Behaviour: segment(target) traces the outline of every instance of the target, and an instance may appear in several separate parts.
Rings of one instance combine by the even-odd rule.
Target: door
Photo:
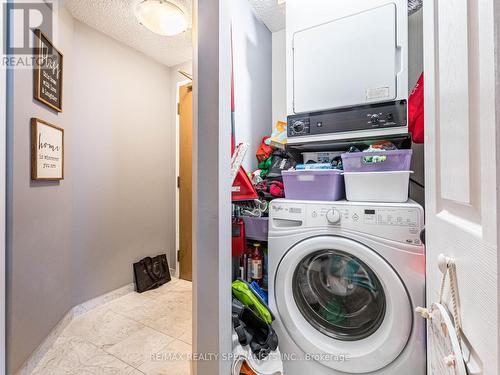
[[[178,182],[179,190],[179,246],[178,259],[180,268],[179,273],[180,278],[191,281],[192,279],[192,84],[179,87],[179,146],[179,178]]]
[[[441,275],[438,269],[437,258],[440,253],[455,258],[463,331],[463,343],[472,350],[472,359],[478,363],[481,374],[495,375],[499,374],[498,337],[498,292],[497,273],[498,267],[497,152],[498,125],[496,117],[499,107],[495,84],[495,67],[496,55],[495,24],[499,22],[494,0],[474,1],[459,0],[455,1],[430,0],[425,2],[424,9],[425,134],[426,199],[427,303],[437,302],[439,294]],[[430,358],[428,354],[430,375]]]
[[[355,14],[297,32],[293,37],[293,61],[294,113],[302,113],[392,100],[396,98],[396,86],[401,64],[401,47],[397,42],[397,16],[396,5],[393,3],[358,13],[356,7],[351,11]],[[316,80],[312,75],[312,71],[319,75]],[[374,25],[369,28],[365,25]]]
[[[283,258],[276,273],[275,292],[277,311],[287,331],[298,346],[306,353],[324,354],[320,360],[322,364],[333,369],[350,373],[364,373],[376,371],[385,367],[394,361],[404,349],[411,334],[413,313],[408,293],[400,278],[389,264],[373,250],[353,240],[332,236],[319,236],[302,241],[290,249]],[[350,361],[332,361],[329,356],[349,352]]]

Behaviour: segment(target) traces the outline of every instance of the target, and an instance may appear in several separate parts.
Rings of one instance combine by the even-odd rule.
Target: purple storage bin
[[[342,154],[342,158],[343,168],[345,172],[372,172],[395,171],[409,171],[411,166],[412,150],[410,149],[403,149],[401,150],[394,150],[370,152],[362,152],[346,153]],[[366,161],[365,157],[372,157],[375,156],[386,156],[386,161],[370,162]]]
[[[307,200],[312,200],[335,201],[340,200],[345,198],[345,192],[344,177],[341,170],[295,170],[291,171],[282,171],[286,199]]]
[[[245,235],[246,239],[261,241],[268,241],[268,223],[269,217],[256,217],[242,216],[245,226]]]

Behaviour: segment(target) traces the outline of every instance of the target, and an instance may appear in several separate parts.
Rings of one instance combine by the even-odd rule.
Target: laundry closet
[[[273,123],[268,135],[252,150],[246,142],[234,142],[231,159],[233,212],[232,236],[233,280],[233,350],[237,357],[233,365],[233,374],[276,374],[297,375],[309,372],[322,375],[370,373],[396,375],[409,372],[418,375],[427,374],[425,320],[415,313],[416,307],[425,306],[425,253],[423,135],[423,37],[421,5],[402,0],[340,1],[315,1],[286,1],[286,28],[273,34]],[[241,167],[244,158],[257,158],[257,168],[248,171]],[[238,95],[233,76],[232,97]]]

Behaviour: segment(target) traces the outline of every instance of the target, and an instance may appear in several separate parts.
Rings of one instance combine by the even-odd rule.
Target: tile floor
[[[65,330],[35,369],[32,375],[106,375],[110,374],[125,375],[190,375],[190,365],[187,354],[191,352],[191,332],[192,312],[191,283],[183,280],[175,279],[161,287],[141,294],[131,293],[76,318]]]

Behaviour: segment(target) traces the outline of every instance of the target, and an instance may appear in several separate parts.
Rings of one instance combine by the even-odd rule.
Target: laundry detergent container
[[[403,149],[401,150],[393,150],[369,152],[362,152],[346,153],[342,154],[342,158],[343,168],[345,172],[371,172],[394,171],[409,171],[411,166],[412,153],[412,149]]]
[[[412,171],[389,171],[385,172],[344,172],[345,179],[346,195],[347,200],[351,201],[374,202],[405,202],[408,200],[409,188],[409,181]]]
[[[341,170],[293,170],[289,171],[283,171],[282,174],[286,199],[307,200],[312,200],[335,201],[345,199],[345,190],[344,177]]]

